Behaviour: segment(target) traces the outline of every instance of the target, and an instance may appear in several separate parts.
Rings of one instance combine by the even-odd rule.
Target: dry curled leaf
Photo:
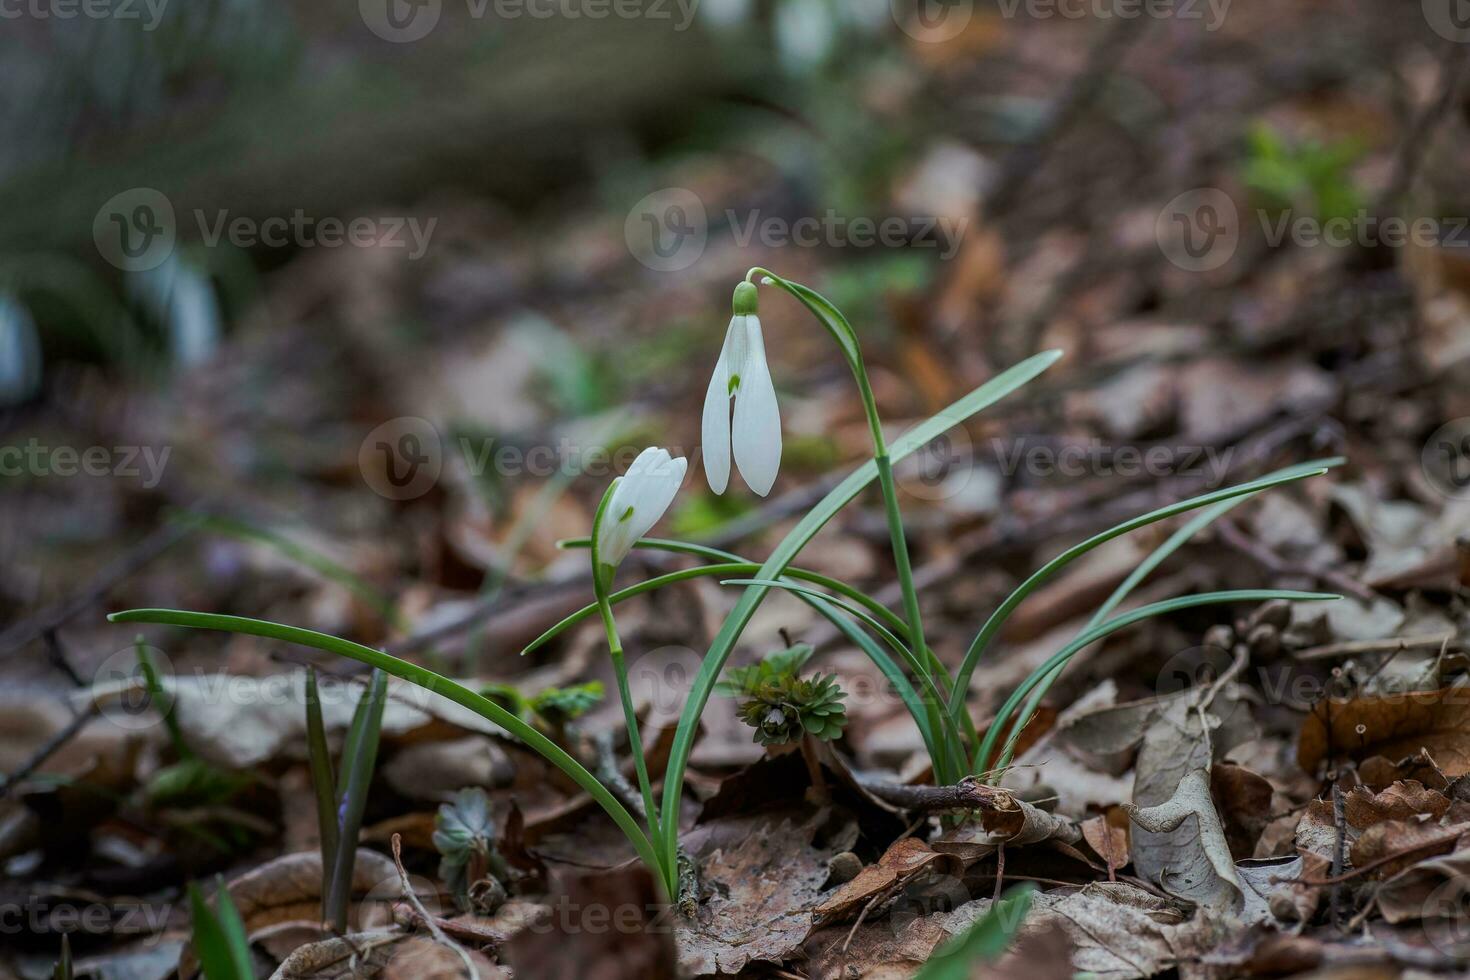
[[[1344,699],[1330,698],[1319,701],[1303,724],[1297,758],[1305,772],[1315,773],[1320,765],[1344,757],[1360,761],[1377,755],[1400,760],[1426,751],[1443,774],[1453,779],[1470,771],[1470,687],[1461,686],[1432,691],[1419,691]]]

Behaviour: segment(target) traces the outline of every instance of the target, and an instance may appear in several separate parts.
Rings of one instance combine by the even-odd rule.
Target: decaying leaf
[[[1298,750],[1298,759],[1304,771],[1315,773],[1320,765],[1343,757],[1361,760],[1377,755],[1399,760],[1425,751],[1444,774],[1452,779],[1470,771],[1470,687],[1454,687],[1433,691],[1419,691],[1345,699],[1329,698],[1318,703],[1303,724]]]
[[[674,910],[662,897],[650,873],[640,866],[611,872],[565,876],[554,879],[552,904],[507,943],[501,960],[519,977],[581,977],[590,980],[675,980]]]
[[[848,821],[835,828],[828,827],[832,815],[823,809],[802,822],[759,816],[728,819],[708,828],[711,850],[700,858],[700,872],[706,895],[693,920],[680,919],[674,924],[680,970],[687,974],[738,973],[749,962],[781,962],[806,939],[812,928],[813,911],[828,876],[828,863],[835,854],[850,849],[856,839],[856,826]]]
[[[924,873],[959,869],[955,858],[933,848],[918,838],[906,837],[891,845],[876,863],[863,868],[855,878],[839,887],[836,892],[822,901],[813,911],[814,923],[824,925],[856,915],[869,906],[881,906],[885,900],[894,897],[909,882]]]
[[[1230,849],[1210,794],[1208,772],[1200,768],[1184,776],[1173,799],[1153,807],[1127,807],[1136,826],[1147,834],[1133,834],[1133,858],[1139,874],[1175,896],[1188,900],[1217,915],[1232,915],[1243,910],[1245,896],[1231,857]]]

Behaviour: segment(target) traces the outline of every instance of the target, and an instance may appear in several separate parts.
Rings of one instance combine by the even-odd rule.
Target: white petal
[[[703,410],[701,437],[704,470],[709,484],[714,493],[721,494],[727,489],[730,467],[730,402],[729,385],[731,370],[730,359],[731,335],[735,333],[736,324],[733,318],[706,393]]]
[[[602,519],[599,536],[599,558],[604,564],[615,565],[621,562],[634,545],[663,515],[675,497],[687,471],[687,459],[673,458],[665,449],[650,447],[640,453],[623,477],[617,481]]]
[[[747,353],[739,386],[736,394],[732,438],[734,460],[742,476],[753,491],[762,496],[768,494],[778,473],[781,458],[782,442],[778,404],[766,360],[759,321],[755,315],[746,318]]]
[[[611,498],[597,530],[598,560],[603,564],[615,566],[621,562],[630,549],[634,539],[627,534],[626,522],[618,520],[616,516],[625,512],[628,506],[625,479],[619,478],[614,480]]]

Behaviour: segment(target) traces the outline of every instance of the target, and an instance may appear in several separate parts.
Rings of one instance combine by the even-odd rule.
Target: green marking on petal
[[[737,374],[732,374],[729,380],[728,389],[728,394],[734,395],[740,384],[740,376]]]
[[[618,522],[625,522],[633,516],[634,512],[634,506],[629,506],[618,518]]]

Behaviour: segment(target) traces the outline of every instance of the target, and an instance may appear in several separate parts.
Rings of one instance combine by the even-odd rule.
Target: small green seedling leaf
[[[238,912],[228,892],[221,883],[217,884],[214,911],[209,908],[197,886],[191,883],[189,887],[189,896],[193,926],[193,943],[205,980],[255,980],[246,932]]]
[[[1031,907],[1035,886],[1027,884],[1014,889],[1005,897],[993,903],[992,908],[966,931],[933,954],[916,976],[915,980],[971,980],[977,966],[997,960],[1015,936]]]
[[[322,912],[324,922],[329,918],[326,906],[329,870],[335,866],[338,847],[336,781],[322,714],[317,676],[314,667],[307,670],[305,694],[306,703],[307,743],[310,773],[316,802],[323,875]]]
[[[338,824],[337,845],[327,890],[326,919],[340,932],[346,932],[348,903],[358,838],[377,753],[382,719],[386,701],[386,674],[375,668],[354,713],[343,754],[338,786],[338,805],[335,814]]]

